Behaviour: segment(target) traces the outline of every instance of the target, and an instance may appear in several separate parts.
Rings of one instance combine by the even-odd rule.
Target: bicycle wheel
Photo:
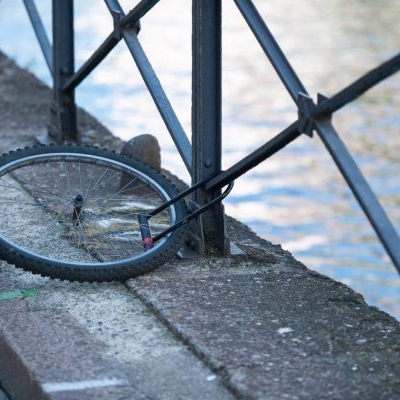
[[[91,147],[69,146],[64,145],[56,146],[51,145],[18,150],[0,157],[0,256],[9,262],[34,273],[64,280],[93,281],[123,280],[133,276],[147,272],[161,264],[177,252],[184,238],[184,229],[177,229],[155,243],[152,248],[144,250],[137,213],[147,213],[174,197],[178,192],[163,176],[142,163],[109,151]],[[168,228],[185,215],[184,202],[177,202],[150,219],[149,224],[153,236]]]

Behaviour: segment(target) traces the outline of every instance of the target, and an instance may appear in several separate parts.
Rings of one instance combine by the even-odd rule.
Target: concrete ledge
[[[134,388],[130,384],[124,369],[104,358],[101,344],[97,342],[87,331],[68,315],[62,313],[56,314],[51,311],[30,311],[24,310],[25,303],[18,301],[13,304],[7,303],[7,307],[0,305],[0,372],[1,385],[11,398],[23,400],[42,399],[114,399],[123,398],[148,399]]]
[[[69,398],[146,399],[183,399],[202,400],[206,398],[222,400],[233,400],[232,394],[222,385],[219,378],[194,355],[121,283],[87,284],[63,282],[37,276],[24,272],[4,263],[0,263],[0,385],[15,399]]]

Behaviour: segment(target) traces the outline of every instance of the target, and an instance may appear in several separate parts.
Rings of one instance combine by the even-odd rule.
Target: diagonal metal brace
[[[316,117],[326,116],[340,109],[363,94],[368,90],[377,85],[378,83],[396,73],[400,70],[400,53],[397,53],[395,56],[367,73],[340,91],[332,97],[323,102],[320,102],[314,112]]]
[[[318,120],[315,125],[315,129],[325,145],[363,210],[399,273],[400,273],[400,239],[396,230],[390,221],[374,193],[355,162],[348,151],[345,145],[329,121]]]

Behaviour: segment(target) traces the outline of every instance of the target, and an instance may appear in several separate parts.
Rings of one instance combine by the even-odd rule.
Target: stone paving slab
[[[0,365],[2,385],[11,398],[25,400],[40,399],[58,400],[65,399],[121,399],[125,398],[148,399],[130,384],[128,377],[122,366],[116,364],[105,358],[101,343],[96,341],[88,332],[66,313],[55,313],[51,311],[28,311],[25,302],[11,300],[0,304]]]
[[[22,388],[31,393],[32,378],[39,386],[50,382],[48,376],[43,374],[57,367],[57,363],[65,366],[66,359],[63,352],[71,352],[75,356],[69,359],[71,374],[65,373],[63,382],[77,382],[73,370],[80,374],[81,366],[90,364],[95,356],[101,363],[112,366],[111,371],[122,373],[126,380],[137,392],[133,398],[142,398],[141,392],[151,399],[168,400],[191,399],[195,400],[210,399],[232,400],[233,396],[221,383],[219,377],[205,365],[179,340],[121,283],[108,283],[96,284],[63,282],[30,274],[5,263],[0,263],[0,338],[6,338],[0,351],[5,363],[13,354],[21,358],[21,362],[12,371],[30,371],[21,375],[21,382],[11,379],[2,365],[0,357],[0,381],[7,393],[17,393],[14,399],[19,399],[23,394]],[[127,392],[127,387],[106,386],[101,388],[92,387],[85,390],[86,398],[98,398],[103,390],[105,398],[118,398],[117,391]],[[57,383],[60,377],[56,376],[50,380]],[[99,380],[89,376],[85,381]],[[48,352],[40,340],[50,347]],[[112,397],[107,397],[111,388],[113,392]],[[56,396],[67,396],[63,391]],[[39,395],[35,392],[32,399]]]

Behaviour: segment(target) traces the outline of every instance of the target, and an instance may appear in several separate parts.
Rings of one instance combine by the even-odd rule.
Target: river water
[[[400,278],[340,174],[319,139],[302,136],[281,152],[237,180],[234,190],[225,202],[226,212],[246,223],[261,236],[275,243],[279,243],[310,268],[344,282],[364,295],[368,303],[375,305],[400,319]],[[329,2],[321,0],[255,0],[257,6],[309,93],[315,98],[317,93],[332,95],[373,67],[398,52],[400,0],[333,0]],[[295,107],[231,0],[223,0],[223,167],[227,167],[274,136],[297,117]],[[371,89],[365,96],[336,113],[333,122],[398,230],[400,226],[400,134],[400,73]],[[122,42],[77,90],[77,102],[93,114],[117,135],[126,140],[142,132],[155,134],[161,144],[163,165],[188,181],[188,175],[125,46]],[[186,132],[190,137],[191,90],[191,2],[187,0],[162,0],[142,21],[141,41]],[[50,77],[34,37],[21,1],[1,0],[0,5],[0,49],[50,85]],[[112,24],[103,1],[75,1],[76,57],[77,68],[84,61],[111,31]],[[46,26],[50,26],[50,0],[37,0]],[[126,11],[133,7],[135,1],[120,1]]]

